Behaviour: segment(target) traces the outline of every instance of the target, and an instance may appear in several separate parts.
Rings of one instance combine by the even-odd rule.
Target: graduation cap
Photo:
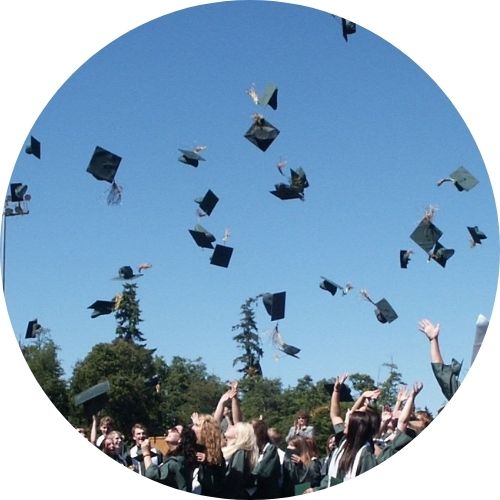
[[[216,244],[213,254],[210,259],[210,264],[218,266],[227,268],[229,264],[233,252],[233,248],[223,245]]]
[[[354,400],[351,394],[351,391],[349,387],[344,383],[343,382],[340,386],[340,402],[353,402]],[[326,392],[330,395],[334,394],[333,393],[334,388],[335,384],[333,383],[324,383],[324,388]]]
[[[478,226],[474,226],[472,227],[467,227],[468,230],[472,238],[472,246],[474,246],[478,244],[481,244],[481,240],[486,239],[487,239],[487,236],[480,230],[479,230]]]
[[[278,129],[271,124],[261,115],[256,114],[253,118],[254,122],[245,134],[245,137],[262,151],[266,151],[280,133]]]
[[[282,200],[299,199],[303,200],[304,198],[303,192],[301,192],[292,186],[288,184],[284,183],[279,183],[275,185],[275,189],[269,192],[272,194]]]
[[[207,231],[204,227],[199,224],[196,224],[193,230],[189,230],[189,232],[195,241],[198,246],[202,248],[208,248],[212,249],[214,248],[212,244],[216,239],[212,234]]]
[[[25,151],[28,154],[33,155],[39,159],[41,159],[41,144],[37,139],[32,136],[30,136],[30,143],[26,146]]]
[[[260,96],[258,95],[254,85],[252,85],[250,89],[248,89],[246,93],[250,96],[254,103],[263,106],[269,105],[273,110],[277,110],[277,101],[278,89],[275,85],[271,83],[266,86],[264,93]]]
[[[28,186],[24,184],[20,183],[11,183],[10,186],[10,194],[11,200],[9,201],[16,202],[21,202],[25,200],[25,197],[27,192]]]
[[[95,415],[108,403],[108,394],[111,388],[110,382],[106,380],[87,389],[78,394],[74,398],[74,404],[77,406],[83,405],[85,413],[89,415]]]
[[[400,257],[399,255],[400,263],[400,267],[404,269],[406,269],[411,259],[410,257],[413,253],[413,251],[409,250],[400,250]]]
[[[285,343],[278,329],[278,324],[276,324],[272,334],[272,342],[275,348],[284,353],[295,358],[299,359],[297,354],[302,350],[294,346]]]
[[[117,204],[121,202],[122,187],[115,182],[115,177],[121,161],[121,157],[98,146],[97,146],[94,151],[86,171],[88,172],[98,180],[111,183],[111,187],[107,197],[108,204]]]
[[[307,179],[306,175],[303,169],[300,167],[295,170],[290,169],[291,176],[290,185],[295,188],[302,194],[305,188],[309,187],[309,183]]]
[[[285,317],[285,313],[286,291],[272,294],[270,293],[266,293],[262,295],[262,300],[266,310],[271,317],[271,321],[274,321],[282,319]]]
[[[474,361],[477,354],[481,346],[488,328],[489,324],[489,320],[483,315],[479,313],[476,323],[476,328],[474,340],[473,345],[471,360],[471,366]]]
[[[30,339],[35,338],[38,334],[42,333],[43,329],[41,325],[39,324],[37,319],[36,319],[29,321],[27,327],[25,335],[25,339]]]
[[[419,224],[412,233],[410,237],[413,241],[427,253],[431,252],[433,248],[443,234],[441,230],[436,227],[431,220],[434,214],[434,210],[432,208],[428,210]]]
[[[116,301],[115,299],[111,301],[98,300],[89,306],[88,305],[88,309],[93,309],[92,313],[91,318],[95,318],[101,315],[105,315],[110,314],[116,309]]]
[[[399,317],[388,301],[384,298],[375,303],[368,295],[368,292],[365,290],[361,290],[361,294],[363,298],[371,303],[375,306],[375,314],[377,318],[380,323],[390,323]]]
[[[438,181],[436,185],[441,186],[445,182],[451,182],[454,184],[458,191],[469,191],[480,182],[468,171],[465,167],[461,166],[449,175],[449,177],[444,178]]]
[[[134,279],[143,276],[143,274],[134,274],[134,272],[131,266],[121,266],[118,271],[118,275],[117,279],[126,280]]]
[[[199,150],[205,149],[201,147],[199,147],[192,150],[188,150],[180,149],[178,150],[183,154],[177,159],[183,163],[194,167],[198,167],[200,161],[205,161],[205,157],[204,159],[200,154],[199,156]]]
[[[433,259],[440,265],[444,268],[448,259],[449,259],[454,255],[455,251],[452,249],[448,249],[438,242],[437,242],[428,259]]]
[[[353,22],[342,18],[342,35],[346,42],[348,41],[348,35],[353,35],[356,31],[356,24]]]
[[[195,202],[199,204],[200,209],[208,216],[210,216],[212,212],[219,200],[219,198],[209,189],[204,196],[195,200]]]
[[[321,277],[321,281],[319,285],[321,289],[328,291],[332,296],[336,294],[336,293],[339,288],[342,292],[342,295],[346,295],[352,288],[352,285],[348,284],[344,287],[341,286],[326,278],[322,276]]]

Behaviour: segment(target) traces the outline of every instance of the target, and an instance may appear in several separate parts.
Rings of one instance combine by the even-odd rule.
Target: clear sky
[[[110,316],[91,320],[86,308],[95,299],[115,294],[120,283],[111,280],[120,265],[150,260],[154,266],[138,283],[146,336],[168,359],[174,351],[194,357],[198,343],[185,343],[194,310],[182,313],[183,304],[192,303],[206,330],[216,314],[202,309],[220,295],[224,287],[224,306],[216,311],[226,325],[220,337],[237,321],[239,304],[254,292],[288,290],[287,318],[280,323],[286,340],[302,347],[301,360],[283,359],[274,364],[268,351],[263,364],[265,374],[292,381],[307,372],[315,378],[343,370],[364,370],[376,377],[380,364],[392,354],[407,380],[420,379],[427,385],[419,399],[437,406],[441,398],[428,371],[427,343],[417,337],[416,322],[424,315],[443,323],[443,355],[465,360],[463,373],[467,372],[475,319],[479,312],[489,315],[498,269],[496,218],[486,172],[468,132],[449,102],[417,68],[375,36],[360,29],[347,45],[333,26],[321,15],[309,30],[305,9],[298,24],[283,15],[273,25],[264,17],[243,19],[254,25],[251,35],[238,25],[242,37],[222,37],[223,32],[209,26],[207,6],[203,29],[193,22],[153,60],[158,70],[170,57],[175,59],[164,78],[146,78],[151,89],[162,83],[163,96],[155,94],[163,140],[153,140],[159,132],[152,119],[153,98],[132,92],[133,86],[119,96],[122,103],[135,101],[143,128],[130,129],[133,120],[124,120],[113,108],[106,118],[113,126],[102,126],[105,108],[96,104],[96,96],[119,84],[101,71],[94,80],[83,72],[42,112],[44,106],[82,62],[123,33],[175,9],[197,2],[159,0],[140,3],[132,0],[41,1],[4,2],[0,8],[0,55],[7,76],[0,80],[3,168],[0,171],[5,192],[18,155],[20,155],[12,180],[27,182],[33,201],[30,216],[8,219],[7,301],[12,327],[3,301],[0,302],[0,421],[9,451],[0,456],[4,488],[23,498],[50,492],[51,499],[75,498],[104,494],[164,494],[164,486],[142,481],[85,444],[43,395],[27,369],[17,345],[29,320],[36,315],[60,345],[67,370],[96,342],[112,338],[114,322]],[[448,1],[303,0],[303,4],[339,12],[389,39],[431,74],[456,105],[477,140],[498,198],[498,90],[500,83],[494,62],[499,41],[494,3]],[[497,460],[488,434],[464,435],[464,423],[480,430],[498,413],[496,370],[499,349],[497,306],[482,350],[459,391],[428,430],[390,461],[338,489],[357,497],[374,491],[402,491],[407,500],[443,494],[459,498],[496,498]],[[222,200],[206,224],[220,238],[226,224],[234,232],[230,243],[236,248],[230,267],[225,270],[208,265],[209,254],[195,251],[186,229],[195,223],[193,199],[210,185]],[[409,237],[428,202],[440,207],[435,223],[444,231],[443,241],[457,252],[443,271],[418,249],[407,271],[397,270],[397,253]],[[252,82],[260,89],[273,78],[281,90],[279,110],[264,112],[282,130],[279,139],[263,154],[241,138],[255,109],[243,91]],[[281,55],[288,46],[294,56],[315,53],[299,62],[277,58],[267,65],[260,49],[259,62],[226,56],[229,78],[219,57],[210,67],[221,74],[197,71],[212,53],[203,45],[194,62],[187,49],[208,29],[214,35],[221,32],[220,47],[256,53],[261,27],[267,36],[277,36]],[[117,178],[125,189],[123,206],[108,208],[104,201],[104,187],[84,172],[91,152],[97,144],[108,147],[124,158]],[[285,155],[291,167],[301,164],[312,186],[306,192],[306,202],[284,206],[266,192],[277,182],[276,159]],[[385,295],[401,315],[392,325],[378,325],[368,303],[358,301],[359,287],[367,287],[376,301]],[[435,182],[459,164],[466,165],[481,181],[471,193],[457,193],[449,184],[436,188]],[[191,101],[184,102],[185,124],[169,125],[177,100],[165,101],[172,87],[167,80],[187,76]],[[230,378],[235,351],[230,338],[220,356],[202,348],[210,370]],[[205,143],[207,162],[196,172],[177,162],[177,147]],[[317,288],[320,274],[356,285],[352,295],[331,299]],[[407,121],[392,134],[382,134],[386,112],[395,120],[396,109],[403,114],[403,90],[415,101]],[[210,105],[211,116],[226,117],[234,111],[234,120],[225,122],[225,141],[200,121]],[[489,236],[482,248],[468,249],[463,225],[478,224]],[[43,162],[21,154],[25,139],[31,131],[43,142]],[[267,244],[266,258],[274,262],[275,275],[250,262],[248,254]],[[174,240],[189,262],[189,284],[178,276],[184,266],[167,257]],[[192,90],[203,75],[205,84],[219,93],[223,80],[232,90],[223,96]],[[419,128],[417,147],[396,149],[396,143]],[[239,185],[239,202],[227,174],[250,175],[252,180]],[[141,230],[146,244],[126,247],[119,243]],[[367,177],[373,163],[385,181],[390,177],[393,189]],[[290,235],[294,230],[302,234],[311,259]],[[258,187],[266,202],[243,204]],[[259,307],[259,325],[264,332],[272,326]],[[95,87],[95,95],[86,101],[84,79]],[[342,220],[349,221],[349,236],[337,234]],[[327,121],[315,99],[330,103]],[[235,205],[246,208],[245,223],[238,221]],[[323,353],[340,352],[333,364],[322,359]],[[170,175],[170,186],[159,175],[145,176],[151,170]],[[26,462],[27,448],[44,451]],[[163,234],[160,250],[147,243]],[[356,248],[366,259],[355,261],[349,257]],[[294,139],[305,124],[311,126],[307,135]],[[367,89],[372,90],[373,102],[368,113]],[[172,25],[156,34],[180,32]],[[174,174],[187,178],[172,187]],[[269,258],[271,241],[279,258]],[[316,331],[323,347],[314,349]],[[352,221],[362,219],[363,232]],[[272,212],[262,204],[274,201]],[[341,107],[350,109],[337,120]],[[129,42],[139,48],[138,35]],[[112,64],[125,73],[125,64]],[[201,280],[205,288],[192,285]]]
[[[446,360],[463,360],[462,378],[469,368],[476,317],[481,313],[490,318],[498,277],[498,224],[491,183],[477,146],[461,116],[433,80],[408,57],[380,37],[360,26],[347,44],[342,37],[340,18],[311,8],[278,3],[244,1],[199,6],[156,19],[120,37],[82,65],[59,89],[28,132],[42,142],[42,160],[25,154],[23,143],[10,181],[27,183],[32,197],[29,216],[7,219],[6,300],[14,331],[22,340],[27,322],[36,317],[58,345],[66,376],[96,343],[114,339],[115,320],[112,315],[91,319],[87,306],[98,299],[109,300],[121,290],[121,283],[113,279],[121,265],[153,264],[137,282],[146,343],[169,361],[173,355],[203,359],[209,371],[227,380],[239,376],[231,361],[238,355],[231,327],[239,321],[240,306],[246,299],[263,292],[287,291],[286,317],[278,323],[285,342],[301,347],[300,360],[285,357],[275,360],[268,333],[273,326],[261,303],[255,310],[265,352],[262,364],[265,377],[280,377],[286,386],[307,374],[316,380],[346,371],[368,373],[377,381],[387,377],[386,361],[396,363],[406,383],[422,380],[426,388],[419,401],[435,412],[444,401],[430,370],[428,344],[416,327],[423,316],[442,324],[441,349]],[[408,238],[429,204],[438,208],[434,222],[444,233],[440,242],[456,251],[444,270]],[[120,206],[106,205],[107,183],[96,180],[85,170],[96,145],[123,157],[115,180],[124,188]],[[210,251],[198,248],[187,231],[200,221],[220,242],[227,226],[231,231],[232,261],[227,269],[209,265]],[[276,183],[285,181],[275,166],[280,159],[287,159],[287,170],[303,167],[310,183],[304,200],[282,201],[268,193]],[[265,153],[243,138],[254,112],[260,112],[282,132]],[[260,93],[270,81],[278,86],[278,110],[255,106],[244,91],[254,83]],[[437,188],[436,182],[463,165],[480,181],[470,192],[459,192],[449,182]],[[372,305],[360,298],[361,288],[367,288],[374,302],[386,297],[400,317],[391,324],[378,323]],[[197,169],[178,162],[178,148],[188,148],[206,144],[205,160]],[[198,220],[194,200],[210,189],[221,199],[211,216]],[[331,295],[319,288],[320,275],[355,287],[347,296]],[[478,225],[488,237],[481,246],[470,248],[467,227]],[[399,250],[415,250],[407,270],[399,267]]]

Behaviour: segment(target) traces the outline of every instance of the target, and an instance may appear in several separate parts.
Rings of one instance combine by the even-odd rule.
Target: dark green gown
[[[257,488],[254,497],[256,499],[272,499],[281,497],[281,487],[280,487],[282,472],[282,468],[276,446],[270,443],[267,443],[261,458],[254,468],[253,473],[256,479],[256,486]]]

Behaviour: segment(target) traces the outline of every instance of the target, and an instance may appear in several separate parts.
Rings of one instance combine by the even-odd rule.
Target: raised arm
[[[351,409],[352,412],[362,409],[366,404],[368,400],[373,399],[377,399],[380,395],[381,391],[380,389],[376,389],[374,390],[368,391],[364,391],[358,398],[353,405]]]
[[[341,385],[346,381],[348,377],[347,373],[336,377],[334,387],[331,398],[330,411],[330,416],[332,424],[334,427],[339,424],[343,424],[343,420],[341,416],[340,401],[340,393]]]
[[[408,397],[398,419],[397,429],[403,433],[406,429],[411,417],[414,412],[414,405],[415,399],[423,387],[423,383],[415,383],[412,388],[409,392]]]
[[[233,424],[243,421],[243,417],[241,409],[240,402],[238,398],[238,381],[232,383],[231,394],[230,393],[231,403],[231,412],[232,416]]]
[[[95,445],[96,445],[97,439],[97,419],[96,415],[92,415],[92,422],[90,434],[90,442]]]
[[[444,363],[443,359],[441,355],[439,343],[440,324],[439,323],[435,325],[427,319],[422,319],[419,323],[419,331],[425,334],[427,338],[430,342],[430,351],[431,363]]]

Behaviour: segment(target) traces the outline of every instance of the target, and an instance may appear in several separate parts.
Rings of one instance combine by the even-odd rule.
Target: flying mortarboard
[[[384,298],[378,301],[379,302],[374,302],[369,296],[367,290],[364,289],[360,292],[363,298],[371,303],[375,306],[375,314],[377,318],[380,323],[390,323],[399,317],[388,301]]]
[[[346,42],[348,41],[348,35],[353,35],[356,31],[356,24],[353,22],[342,18],[342,35]]]
[[[30,136],[30,143],[26,146],[25,151],[28,154],[33,155],[39,159],[41,159],[41,144],[37,139],[32,136]]]
[[[253,118],[254,122],[245,134],[245,138],[258,147],[262,151],[266,151],[280,133],[280,131],[266,120],[262,115],[255,114]]]
[[[443,234],[441,230],[440,230],[433,224],[432,219],[435,210],[431,208],[426,211],[426,213],[419,224],[415,229],[410,236],[411,239],[427,253],[431,252],[433,248]]]
[[[461,166],[449,175],[449,177],[439,180],[437,184],[439,186],[448,181],[454,184],[458,191],[469,191],[480,182],[468,171],[465,167]]]
[[[262,295],[262,300],[266,310],[271,317],[271,321],[274,321],[282,319],[285,317],[285,313],[286,291],[272,294],[270,293],[266,293]]]
[[[285,183],[277,183],[273,191],[270,191],[270,193],[282,200],[299,199],[303,200],[304,196],[302,192],[298,191],[297,189],[290,185]]]
[[[299,359],[297,355],[301,350],[301,349],[291,345],[285,343],[278,329],[278,324],[276,324],[272,334],[272,342],[274,347],[280,351],[288,355]]]
[[[295,188],[300,192],[303,192],[305,188],[309,187],[309,183],[307,179],[306,175],[303,169],[300,167],[295,170],[290,169],[291,177],[290,185]]]
[[[202,248],[208,248],[213,249],[214,247],[212,244],[216,239],[212,234],[207,231],[204,227],[199,224],[196,224],[193,230],[189,230],[189,232],[195,241],[198,246]]]
[[[276,85],[272,84],[268,84],[265,89],[263,95],[258,98],[258,104],[263,106],[268,105],[274,110],[276,110],[278,105],[277,101],[278,93],[278,89]]]
[[[227,268],[229,264],[233,252],[233,248],[228,246],[222,245],[217,244],[212,255],[210,259],[210,264],[218,266]]]
[[[340,386],[340,402],[353,402],[354,400],[351,394],[351,391],[349,387],[344,383],[343,382]],[[335,384],[333,383],[324,383],[324,388],[327,393],[331,395],[333,394],[333,392]]]
[[[400,258],[399,256],[400,262],[400,267],[404,269],[406,269],[411,259],[411,254],[412,256],[413,251],[409,250],[400,250]]]
[[[105,406],[108,401],[108,394],[111,388],[110,382],[106,380],[87,389],[78,394],[74,398],[74,403],[76,406],[83,405],[85,413],[91,415],[95,415]]]
[[[441,267],[445,268],[447,261],[454,255],[455,251],[452,249],[448,249],[438,242],[437,242],[434,248],[430,254],[429,259],[435,260]]]
[[[212,212],[219,200],[219,198],[209,189],[203,197],[195,200],[195,202],[199,204],[200,209],[208,216],[210,216]]]
[[[480,230],[479,230],[478,226],[475,226],[471,227],[467,227],[472,239],[472,246],[474,246],[478,244],[481,244],[481,240],[486,239],[487,239],[487,236]]]
[[[111,187],[107,199],[108,204],[117,204],[121,202],[122,187],[115,182],[115,177],[121,161],[121,157],[98,146],[96,146],[86,171],[93,175],[97,180],[104,181],[111,183]]]
[[[352,288],[352,285],[348,284],[344,287],[341,286],[326,278],[322,276],[321,277],[320,288],[329,292],[333,297],[339,288],[342,292],[342,295],[346,295]]]
[[[116,300],[109,301],[101,300],[97,300],[87,308],[89,309],[93,309],[92,313],[91,318],[95,318],[101,315],[105,315],[110,314],[116,309]]]
[[[27,192],[28,186],[24,184],[20,183],[11,183],[10,186],[10,194],[11,200],[9,201],[16,202],[21,202],[25,200],[25,197]]]
[[[43,329],[41,325],[39,324],[37,319],[36,319],[29,321],[27,327],[25,335],[25,338],[28,339],[36,338],[37,335],[42,332]]]
[[[194,167],[198,167],[200,161],[205,161],[205,158],[198,154],[198,147],[193,150],[189,150],[179,149],[182,154],[178,159],[178,160],[183,163]]]
[[[134,272],[131,266],[123,266],[119,268],[118,273],[118,277],[115,279],[127,280],[134,279],[143,276],[143,274],[134,274]]]

